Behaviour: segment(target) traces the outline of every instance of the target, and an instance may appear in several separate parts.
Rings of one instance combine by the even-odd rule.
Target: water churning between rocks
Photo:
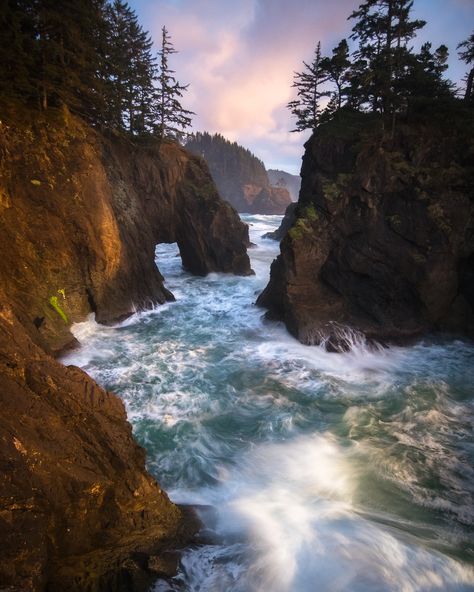
[[[336,354],[297,343],[281,324],[264,321],[263,312],[253,304],[268,280],[269,265],[278,252],[278,243],[261,237],[280,223],[280,216],[244,216],[256,247],[249,251],[256,276],[243,278],[215,273],[201,279],[183,272],[176,245],[158,245],[157,263],[177,301],[136,315],[116,327],[103,327],[91,320],[73,327],[82,347],[63,360],[81,366],[101,384],[123,397],[136,438],[147,450],[149,468],[174,501],[199,506],[206,531],[203,544],[184,550],[178,577],[155,585],[154,592],[371,592],[474,591],[474,346],[468,342],[429,338],[409,347],[371,348],[358,338],[349,352]]]

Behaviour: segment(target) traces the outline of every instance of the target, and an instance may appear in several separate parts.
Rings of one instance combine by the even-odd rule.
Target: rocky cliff
[[[145,590],[157,577],[171,574],[165,551],[189,541],[197,524],[172,503],[145,469],[145,452],[134,441],[122,402],[114,395],[105,391],[77,367],[63,367],[34,344],[3,299],[0,309],[0,464],[2,476],[0,483],[0,585],[3,590],[16,591],[89,592]]]
[[[285,187],[271,185],[264,163],[249,151],[236,143],[227,140],[219,134],[197,133],[188,142],[186,147],[198,156],[202,157],[208,165],[213,178],[222,197],[235,207],[238,212],[256,214],[283,214],[291,199],[289,192]]]
[[[293,201],[297,201],[299,197],[299,193],[301,186],[301,177],[298,175],[294,175],[282,170],[276,169],[268,169],[267,172],[270,183],[274,186],[285,187],[288,191],[292,200]]]
[[[0,279],[11,306],[34,341],[49,351],[58,351],[72,342],[69,325],[94,311],[97,321],[107,323],[125,317],[135,310],[168,300],[173,296],[163,287],[163,279],[155,263],[155,245],[161,242],[178,242],[184,268],[199,275],[219,271],[247,274],[251,272],[246,249],[248,230],[231,206],[220,199],[208,171],[201,161],[174,143],[139,145],[122,138],[105,138],[64,112],[57,112],[42,118],[33,118],[26,112],[20,116],[24,124],[8,124],[7,118],[0,126],[0,229],[3,245],[0,261]]]
[[[173,504],[145,469],[145,452],[134,442],[121,401],[101,388],[77,367],[65,368],[48,355],[73,344],[69,326],[94,312],[99,322],[113,322],[138,309],[172,299],[154,262],[155,245],[160,242],[178,242],[184,267],[197,274],[219,271],[247,274],[251,272],[246,252],[248,230],[232,207],[220,199],[205,165],[176,144],[137,144],[123,138],[100,135],[67,112],[51,111],[46,115],[4,110],[0,130],[0,442],[1,481],[0,486],[0,587],[11,590],[95,592],[145,589],[155,577],[173,572],[173,560],[164,552],[188,542],[196,527],[196,521]]]
[[[302,185],[295,221],[281,243],[281,253],[272,266],[270,283],[258,299],[259,304],[268,308],[272,316],[284,320],[290,332],[304,343],[313,344],[324,341],[329,349],[345,347],[342,325],[363,331],[369,337],[384,341],[400,341],[435,329],[469,335],[474,335],[474,124],[472,111],[459,109],[436,112],[398,122],[394,139],[382,135],[379,121],[368,115],[342,113],[333,121],[319,128],[307,144],[302,169]]]

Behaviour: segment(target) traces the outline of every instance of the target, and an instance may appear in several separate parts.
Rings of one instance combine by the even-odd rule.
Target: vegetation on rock
[[[415,53],[411,42],[425,23],[411,18],[412,0],[366,0],[349,17],[355,21],[352,38],[358,45],[351,57],[343,39],[329,59],[316,52],[317,69],[305,64],[306,75],[298,74],[295,81],[299,96],[290,106],[302,129],[313,129],[303,161],[301,190],[298,204],[286,216],[282,229],[287,231],[281,243],[281,253],[272,266],[271,280],[257,302],[268,308],[272,316],[284,320],[290,331],[304,343],[327,343],[331,349],[343,348],[333,326],[337,322],[363,331],[366,335],[385,341],[406,339],[435,328],[474,336],[474,279],[473,275],[474,237],[474,119],[472,82],[474,70],[468,72],[463,100],[459,99],[451,82],[444,77],[449,50],[444,44],[434,50],[427,42]],[[459,44],[460,56],[469,66],[474,62],[473,36]],[[321,102],[312,106],[313,117],[302,123],[300,109],[310,92]]]

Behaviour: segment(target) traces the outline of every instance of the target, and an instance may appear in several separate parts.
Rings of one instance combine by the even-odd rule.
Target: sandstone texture
[[[103,137],[66,112],[56,112],[44,117],[32,117],[27,111],[22,119],[9,124],[7,119],[0,124],[0,235],[1,239],[0,280],[8,301],[34,341],[50,352],[59,351],[72,342],[69,325],[95,312],[97,321],[107,323],[121,319],[132,312],[173,298],[163,285],[163,279],[155,263],[155,245],[161,242],[178,242],[184,268],[200,276],[217,271],[245,274],[251,273],[246,247],[248,243],[248,230],[231,206],[220,199],[206,166],[175,143],[139,145],[121,137]]]
[[[0,310],[0,464],[2,477],[0,487],[0,588],[17,591],[90,592],[145,590],[160,574],[154,567],[167,549],[176,548],[188,541],[197,527],[196,522],[175,506],[145,469],[145,452],[134,442],[121,399],[103,389],[77,367],[63,367],[34,344],[9,307],[2,304]]]
[[[172,552],[189,542],[199,526],[191,511],[175,506],[145,469],[145,453],[134,440],[121,400],[101,388],[79,368],[63,366],[50,356],[75,343],[69,326],[95,312],[98,322],[113,323],[137,310],[173,299],[155,263],[155,245],[161,242],[178,242],[184,268],[198,275],[216,271],[251,274],[247,253],[248,230],[230,205],[220,199],[206,165],[174,143],[137,142],[97,132],[66,111],[50,111],[46,114],[4,111],[0,125],[0,374],[0,589],[18,592],[132,592],[146,590],[157,577],[172,576],[178,561]]]
[[[474,127],[472,111],[466,111],[439,113],[434,121],[425,115],[398,122],[394,138],[389,140],[380,131],[380,123],[367,115],[342,113],[333,121],[319,128],[307,144],[302,169],[302,186],[294,223],[281,242],[281,253],[272,266],[270,281],[257,303],[268,308],[272,317],[283,320],[291,333],[305,344],[325,343],[329,349],[347,347],[341,326],[359,330],[367,336],[382,341],[404,341],[427,332],[437,330],[470,336],[474,335]]]

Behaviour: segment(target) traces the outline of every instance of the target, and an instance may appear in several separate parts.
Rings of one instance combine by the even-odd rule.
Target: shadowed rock
[[[258,304],[268,308],[272,317],[283,320],[291,333],[304,343],[338,342],[333,330],[334,323],[360,330],[367,336],[384,341],[404,341],[430,330],[442,330],[473,336],[474,330],[474,207],[473,115],[467,109],[458,114],[455,110],[447,116],[440,114],[435,122],[423,118],[399,123],[394,141],[383,140],[377,121],[363,114],[343,114],[323,127],[308,141],[302,167],[302,185],[295,221],[281,242],[281,253],[272,265],[270,282],[258,300]]]

